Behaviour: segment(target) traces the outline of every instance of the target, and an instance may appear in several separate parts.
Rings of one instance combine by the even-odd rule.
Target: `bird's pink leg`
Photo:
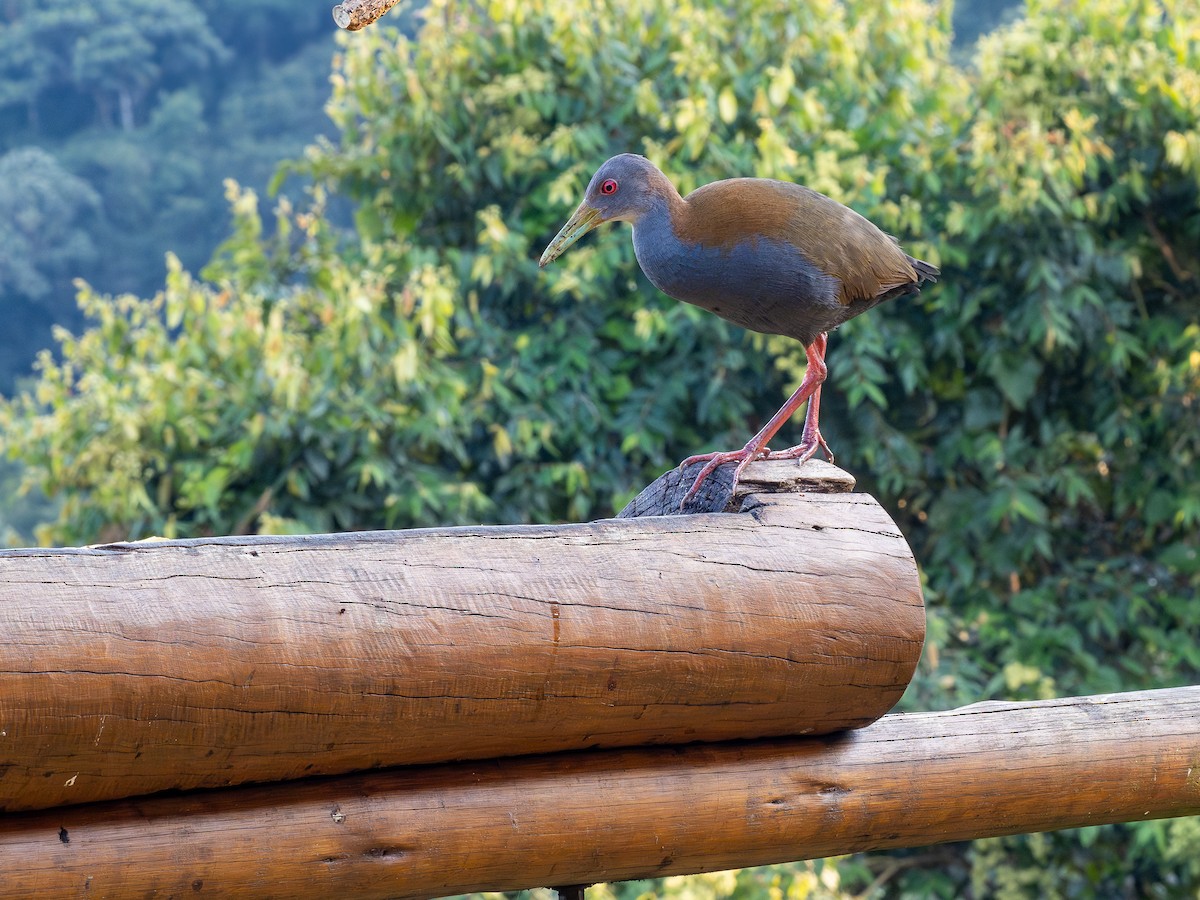
[[[726,462],[738,462],[733,478],[734,489],[745,467],[754,459],[780,456],[769,452],[767,444],[804,402],[812,398],[814,402],[806,419],[802,444],[780,454],[787,454],[805,447],[805,442],[813,435],[812,449],[807,451],[810,457],[818,445],[825,446],[817,427],[820,387],[828,372],[823,358],[828,337],[822,333],[806,350],[808,365],[805,376],[800,386],[771,419],[741,450],[703,454],[687,458],[679,464],[681,469],[698,462],[706,462],[681,503],[681,507],[695,495],[708,476]],[[798,458],[800,453],[785,458]]]
[[[800,444],[785,450],[768,452],[761,458],[772,459],[799,459],[803,461],[811,458],[819,447],[830,462],[834,462],[834,456],[820,432],[818,424],[821,392],[821,386],[818,385],[809,402]],[[815,341],[813,346],[823,362],[827,343],[827,335],[823,333]]]

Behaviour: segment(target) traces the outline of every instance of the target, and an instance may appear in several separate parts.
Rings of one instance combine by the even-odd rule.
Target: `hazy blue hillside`
[[[955,4],[953,19],[955,47],[959,54],[967,55],[978,38],[1005,23],[1013,20],[1020,14],[1024,0],[959,0]]]
[[[152,293],[162,282],[165,252],[174,252],[191,268],[202,266],[229,227],[223,184],[226,177],[263,190],[280,159],[297,156],[316,135],[330,131],[324,111],[335,30],[326,4],[297,4],[273,0],[188,0],[76,3],[71,0],[49,0],[35,6],[8,4],[0,8],[0,301],[8,319],[0,341],[0,392],[27,371],[38,348],[51,346],[50,324],[79,325],[72,280],[81,277],[105,292]]]

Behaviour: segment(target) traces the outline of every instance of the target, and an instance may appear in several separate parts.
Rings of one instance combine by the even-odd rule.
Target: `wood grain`
[[[0,863],[6,898],[87,896],[101,898],[207,896],[267,898],[410,898],[689,873],[1013,833],[1200,813],[1200,687],[1024,703],[990,703],[945,712],[888,716],[865,729],[836,736],[646,749],[596,751],[405,769],[292,784],[236,789],[8,816],[0,821]]]
[[[0,551],[0,810],[11,812],[183,789],[291,779],[393,766],[598,747],[668,744],[835,731],[865,725],[891,709],[912,676],[924,637],[924,615],[915,562],[895,524],[872,498],[859,494],[775,494],[788,479],[766,468],[744,514],[660,517],[547,527],[485,527],[279,538],[252,537],[117,544],[88,549]]]

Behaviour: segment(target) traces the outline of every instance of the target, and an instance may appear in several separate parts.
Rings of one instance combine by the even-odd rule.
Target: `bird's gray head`
[[[660,198],[668,202],[672,193],[678,196],[672,184],[655,165],[643,156],[626,153],[612,157],[600,166],[590,181],[582,202],[542,255],[539,265],[544,266],[555,259],[587,232],[606,221],[627,221],[635,224]]]
[[[666,199],[668,191],[675,190],[663,173],[649,159],[636,154],[626,153],[609,158],[594,174],[585,193],[585,201],[602,213],[604,221],[626,221],[634,223],[653,205],[655,198]]]

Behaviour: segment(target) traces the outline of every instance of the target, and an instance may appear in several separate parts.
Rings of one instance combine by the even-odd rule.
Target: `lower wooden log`
[[[5,898],[83,896],[100,898],[206,896],[270,898],[411,898],[678,874],[997,835],[1200,813],[1200,686],[1020,704],[988,703],[945,712],[888,716],[860,731],[822,738],[771,739],[744,743],[584,752],[405,769],[322,780],[93,805],[9,816],[0,821],[0,865]]]

